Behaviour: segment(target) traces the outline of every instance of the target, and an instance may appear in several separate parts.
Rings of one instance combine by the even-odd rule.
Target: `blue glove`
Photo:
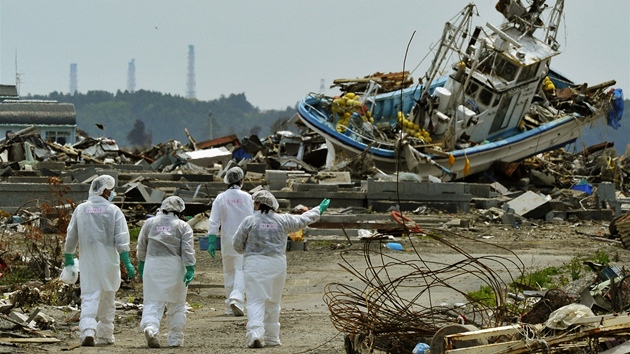
[[[138,271],[140,278],[143,278],[143,271],[145,262],[143,261],[139,261],[138,270]]]
[[[64,256],[64,267],[69,266],[73,266],[74,264],[74,256],[73,254],[69,254],[65,253]]]
[[[324,198],[326,199],[323,199],[319,206],[320,210],[320,214],[322,214],[328,207],[330,203],[330,200],[328,198]]]
[[[129,251],[120,253],[120,257],[123,262],[127,272],[128,278],[133,278],[135,274],[134,268],[130,260]]]
[[[209,244],[208,245],[208,253],[213,257],[211,258],[215,258],[216,252],[216,247],[217,235],[210,234],[208,237]]]
[[[194,275],[195,267],[193,266],[186,266],[186,272],[183,280],[186,286],[188,286],[190,282],[194,279]]]

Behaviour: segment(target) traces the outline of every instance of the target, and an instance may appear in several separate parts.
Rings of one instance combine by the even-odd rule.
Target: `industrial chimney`
[[[196,98],[195,87],[195,71],[194,64],[195,60],[194,47],[193,45],[189,45],[188,57],[187,80],[186,98],[191,99]]]
[[[127,92],[131,93],[135,92],[136,83],[135,74],[135,59],[133,59],[129,62],[128,67]]]
[[[73,62],[70,66],[70,89],[69,93],[70,95],[74,95],[78,91],[77,80],[77,64]]]

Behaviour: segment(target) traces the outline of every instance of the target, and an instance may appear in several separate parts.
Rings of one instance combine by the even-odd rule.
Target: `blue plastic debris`
[[[415,347],[412,352],[412,354],[423,354],[428,350],[430,349],[430,346],[425,343],[419,342]]]
[[[582,178],[578,184],[572,186],[571,189],[575,190],[582,191],[590,195],[592,194],[592,186],[585,180],[587,179]]]
[[[402,245],[400,243],[394,242],[390,242],[386,244],[386,247],[390,249],[398,251],[402,251],[403,249]]]

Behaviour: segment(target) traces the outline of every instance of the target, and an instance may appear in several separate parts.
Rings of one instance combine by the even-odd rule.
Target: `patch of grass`
[[[470,300],[479,302],[489,307],[494,307],[497,305],[496,296],[494,292],[491,287],[485,285],[480,287],[478,291],[469,291],[466,295]]]
[[[605,251],[601,250],[597,250],[593,256],[589,259],[596,263],[601,264],[605,266],[608,266],[610,262],[610,257]]]
[[[581,259],[580,258],[576,256],[571,259],[569,263],[565,266],[568,270],[571,278],[571,280],[576,280],[580,278],[581,276],[582,270],[584,270],[584,266]]]
[[[541,289],[546,288],[560,288],[569,283],[570,280],[575,280],[580,279],[585,272],[593,272],[590,268],[583,263],[587,260],[604,266],[608,266],[610,262],[610,257],[605,251],[597,250],[594,254],[587,256],[578,255],[574,257],[566,264],[560,267],[547,267],[521,276],[508,286],[512,288],[520,288],[519,284]],[[476,301],[488,306],[496,306],[496,296],[489,286],[483,285],[476,291],[471,291],[466,294],[469,299]]]
[[[0,285],[23,284],[30,280],[37,278],[31,268],[26,265],[21,265],[19,266],[15,266],[9,267],[7,271],[5,271],[0,279]]]
[[[133,228],[129,229],[130,239],[131,242],[137,242],[138,238],[141,228],[137,227],[135,228]]]
[[[308,241],[309,247],[318,248],[330,248],[333,243],[333,241],[331,240],[310,240]]]
[[[187,301],[193,310],[197,310],[203,308],[203,304],[200,302]]]
[[[562,275],[562,269],[555,267],[547,267],[531,273],[523,275],[516,280],[518,283],[534,287],[540,288],[557,287],[556,280],[556,276]]]
[[[579,255],[572,258],[569,263],[564,266],[570,275],[572,280],[576,280],[581,278],[583,271],[592,272],[589,266],[584,265],[584,262],[588,261],[605,266],[609,266],[611,260],[609,255],[605,251],[601,250],[597,250],[595,253],[589,256],[585,256]],[[614,255],[613,257],[618,259],[618,255]]]

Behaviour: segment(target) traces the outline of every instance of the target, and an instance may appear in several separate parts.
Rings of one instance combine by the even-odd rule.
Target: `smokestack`
[[[78,91],[77,74],[77,64],[73,62],[70,66],[70,95],[74,95]]]
[[[128,67],[128,72],[127,87],[127,91],[131,93],[135,92],[136,83],[135,74],[135,59],[133,59],[129,62]]]
[[[195,73],[194,64],[195,60],[194,47],[193,45],[189,45],[188,57],[187,80],[186,98],[191,99],[196,98],[195,87]]]

